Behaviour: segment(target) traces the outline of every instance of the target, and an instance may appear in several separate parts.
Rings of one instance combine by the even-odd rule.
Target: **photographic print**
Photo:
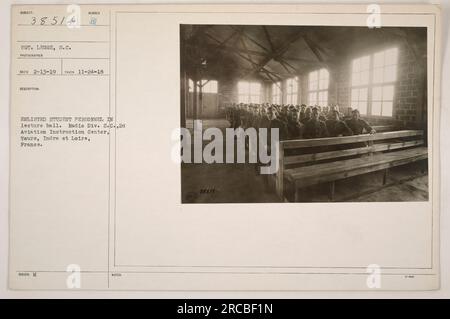
[[[342,201],[365,202],[428,201],[427,96],[427,38],[426,27],[391,27],[373,28],[365,27],[266,25],[180,25],[181,53],[181,127],[185,129],[182,139],[182,203],[241,203]]]

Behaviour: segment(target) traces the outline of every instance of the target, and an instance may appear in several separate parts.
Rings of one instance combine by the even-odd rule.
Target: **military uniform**
[[[311,121],[311,117],[306,115],[307,114],[303,114],[303,118],[301,114],[301,118],[300,122],[305,125],[306,125],[306,124],[310,119]]]
[[[311,118],[305,125],[305,127],[303,137],[306,138],[318,138],[327,137],[328,135],[326,124],[322,121],[315,119]]]
[[[347,125],[344,121],[332,119],[329,119],[325,121],[325,123],[327,128],[328,134],[331,137],[336,137],[342,135],[344,136],[353,135],[352,131]]]
[[[350,128],[353,133],[353,134],[357,135],[362,134],[365,129],[366,133],[370,133],[372,131],[372,127],[370,126],[368,122],[360,118],[356,119],[353,119],[353,118],[346,121],[347,126]]]
[[[279,130],[279,141],[287,139],[288,134],[286,125],[284,122],[277,118],[274,119],[270,121],[270,129],[274,128],[278,128]]]
[[[295,139],[302,138],[303,129],[304,125],[301,123],[293,120],[289,120],[287,125],[288,131],[288,138],[291,139]]]
[[[238,109],[237,107],[233,109],[232,118],[232,125],[234,129],[238,128],[240,126],[241,122],[240,116],[241,112],[239,108]]]

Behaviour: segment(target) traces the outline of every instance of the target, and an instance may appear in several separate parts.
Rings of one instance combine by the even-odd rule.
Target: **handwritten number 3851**
[[[59,18],[61,17],[55,16],[52,17],[52,18],[45,16],[43,17],[32,17],[31,24],[32,25],[48,25],[46,24],[53,25],[58,25],[58,24],[62,25],[65,21],[65,17]]]

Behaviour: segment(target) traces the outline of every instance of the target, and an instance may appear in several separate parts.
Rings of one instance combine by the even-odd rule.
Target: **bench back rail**
[[[311,139],[305,139],[281,141],[279,146],[278,169],[275,180],[275,186],[277,194],[280,198],[284,199],[284,180],[285,170],[289,168],[310,165],[310,166],[325,162],[342,161],[349,158],[354,158],[366,154],[371,155],[375,153],[396,151],[420,146],[424,144],[423,137],[423,131],[417,130],[400,130],[402,131],[385,132],[373,134],[367,134],[351,136]]]

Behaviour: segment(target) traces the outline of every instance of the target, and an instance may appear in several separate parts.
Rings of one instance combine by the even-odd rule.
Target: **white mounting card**
[[[435,5],[382,5],[375,8],[362,5],[17,5],[12,6],[11,97],[10,226],[9,287],[22,290],[191,290],[214,291],[377,290],[430,290],[439,288],[439,142],[441,10]],[[204,128],[218,125],[220,133],[237,121],[234,110],[246,110],[237,126],[249,127],[243,116],[262,116],[270,111],[302,110],[301,104],[321,106],[322,113],[337,107],[344,121],[352,121],[345,110],[353,106],[377,132],[350,136],[301,139],[279,142],[276,174],[258,175],[252,163],[181,163],[176,158],[180,133],[193,132],[194,120],[202,120]],[[294,161],[306,160],[305,154],[287,152],[285,148],[338,145],[343,147],[311,155],[307,166],[289,167]],[[329,190],[336,196],[333,200],[327,198]],[[352,141],[358,148],[347,148]],[[390,54],[396,62],[388,62]]]

